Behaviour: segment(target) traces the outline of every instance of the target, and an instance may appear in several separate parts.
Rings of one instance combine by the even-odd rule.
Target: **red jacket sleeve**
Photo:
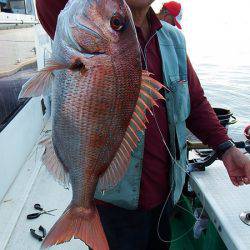
[[[64,7],[68,1],[69,0],[37,0],[36,3],[38,17],[42,25],[45,30],[53,40],[55,32],[56,29],[57,19],[60,12]]]
[[[208,145],[214,149],[220,144],[228,140],[229,140],[226,129],[221,125],[213,109],[205,96],[199,80],[188,57],[187,61],[188,73],[189,88],[191,105],[191,112],[189,117],[187,120],[187,125],[188,129],[204,143]]]

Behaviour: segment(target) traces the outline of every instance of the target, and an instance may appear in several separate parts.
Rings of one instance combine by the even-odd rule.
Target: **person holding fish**
[[[72,200],[65,212],[52,228],[42,244],[43,248],[66,242],[74,237],[80,239],[94,250],[133,250],[168,249],[171,241],[171,232],[168,219],[172,208],[179,200],[185,180],[187,159],[186,128],[190,129],[196,136],[215,150],[227,169],[231,181],[236,186],[250,183],[250,160],[236,148],[217,118],[205,96],[198,78],[186,53],[185,40],[181,32],[166,22],[160,22],[151,6],[153,0],[73,0],[67,1],[37,0],[37,11],[42,24],[54,42],[51,62],[22,88],[21,97],[45,95],[51,93],[52,97],[52,134],[40,142],[45,148],[42,159],[49,171],[57,180],[65,185],[70,182],[73,194]]]

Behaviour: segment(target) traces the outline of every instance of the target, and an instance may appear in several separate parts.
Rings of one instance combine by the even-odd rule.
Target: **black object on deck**
[[[226,109],[220,108],[213,108],[217,116],[220,121],[221,125],[222,125],[227,128],[229,124],[230,125],[235,124],[237,121],[235,117],[233,115],[231,111]],[[232,119],[232,120],[229,119],[233,118]]]
[[[29,100],[28,98],[18,100],[18,96],[21,90],[23,84],[28,80],[34,75],[36,71],[36,67],[33,68],[21,71],[11,76],[7,77],[0,78],[0,133],[4,128],[15,116],[25,105]]]

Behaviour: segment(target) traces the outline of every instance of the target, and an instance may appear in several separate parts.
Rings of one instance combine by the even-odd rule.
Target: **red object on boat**
[[[180,3],[173,1],[172,1],[165,3],[163,6],[163,8],[167,10],[169,14],[173,16],[174,18],[174,22],[176,26],[180,29],[182,29],[180,22],[182,18],[182,8]]]
[[[248,140],[250,140],[250,125],[249,125],[245,128],[244,133],[245,135]]]

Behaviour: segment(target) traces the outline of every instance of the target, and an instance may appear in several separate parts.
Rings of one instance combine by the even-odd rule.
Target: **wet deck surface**
[[[48,174],[46,169],[42,166],[40,161],[42,150],[35,146],[32,153],[24,165],[18,177],[5,197],[3,202],[0,206],[0,214],[6,214],[5,223],[13,224],[13,231],[8,232],[10,236],[7,241],[5,249],[8,250],[18,249],[23,250],[38,250],[42,243],[31,237],[29,230],[32,228],[38,230],[40,225],[49,230],[65,209],[69,203],[71,198],[71,191],[63,188]],[[218,160],[213,166],[208,167],[206,171],[192,174],[193,180],[192,185],[203,202],[202,191],[204,194],[205,202],[205,206],[220,235],[229,249],[234,250],[238,249],[245,250],[250,249],[249,236],[250,234],[249,227],[241,222],[238,215],[245,210],[249,210],[250,206],[249,194],[250,190],[250,186],[243,186],[239,188],[234,187],[230,182],[227,176],[225,169]],[[44,215],[34,220],[26,220],[27,214],[36,212],[33,207],[35,203],[40,203],[46,210],[58,208],[58,210],[52,213],[56,216]],[[73,240],[69,242],[49,249],[65,249],[69,250],[88,249],[80,240]],[[5,222],[1,219],[1,226]]]
[[[205,206],[205,208],[211,220],[215,226],[228,249],[233,250],[250,250],[250,226],[246,225],[240,220],[239,215],[244,211],[250,211],[250,185],[246,185],[239,187],[234,187],[229,178],[226,170],[221,161],[216,161],[213,165],[207,167],[205,172],[194,172],[191,174],[192,178],[191,185],[201,201]]]
[[[36,57],[34,47],[35,49],[35,36],[34,27],[30,28],[16,29],[4,30],[0,30],[0,46],[1,50],[0,57],[0,75],[4,72],[9,71],[18,66],[19,64]]]
[[[71,190],[66,190],[55,181],[48,173],[44,167],[40,168],[41,164],[39,160],[37,160],[37,164],[34,167],[36,152],[34,154],[29,162],[28,161],[22,170],[24,174],[29,174],[32,179],[32,173],[26,173],[33,171],[33,177],[37,174],[36,178],[34,178],[34,182],[31,186],[31,190],[24,204],[16,225],[14,230],[5,249],[10,250],[16,249],[16,246],[20,246],[18,249],[22,250],[35,250],[40,248],[41,244],[42,243],[35,239],[30,235],[30,229],[32,228],[36,230],[38,234],[41,234],[38,229],[41,224],[48,232],[49,230],[67,207],[70,201],[71,197]],[[57,208],[57,211],[51,212],[56,216],[43,215],[36,219],[32,220],[27,220],[26,218],[27,214],[38,212],[33,207],[35,203],[39,203],[44,208],[48,210]],[[84,244],[78,240],[72,240],[72,242],[51,248],[49,249],[81,249],[85,250]],[[39,158],[39,151],[37,155]],[[37,169],[30,169],[35,167]]]
[[[66,190],[55,181],[52,176],[50,176],[45,168],[41,163],[41,155],[44,150],[36,145],[19,173],[17,177],[0,204],[0,249],[13,250],[13,249],[24,250],[39,250],[42,243],[32,237],[29,230],[32,228],[36,230],[38,234],[41,234],[38,229],[41,224],[48,232],[67,207],[71,199],[71,190]],[[58,209],[52,213],[56,216],[43,215],[36,219],[32,220],[27,220],[26,217],[28,214],[38,212],[32,207],[38,202],[45,210]],[[51,249],[76,250],[80,249],[87,250],[88,248],[79,240],[73,239],[71,242],[50,248]],[[47,130],[48,126],[44,129]]]
[[[71,198],[71,190],[66,190],[61,186],[50,176],[45,168],[40,161],[43,150],[35,146],[11,188],[0,205],[0,213],[3,219],[0,218],[1,225],[8,224],[9,228],[9,236],[4,249],[9,250],[17,249],[24,250],[35,250],[40,248],[41,243],[30,235],[30,227],[37,230],[41,224],[48,231],[60,216],[68,205]],[[249,210],[250,206],[250,200],[248,199],[250,191],[250,186],[244,186],[237,188],[232,185],[227,175],[226,169],[222,165],[221,161],[216,161],[213,165],[207,168],[205,172],[198,172],[192,173],[192,186],[202,202],[205,198],[205,208],[223,240],[228,248],[228,249],[233,250],[239,249],[244,250],[250,249],[249,234],[250,236],[250,228],[239,220],[239,215],[242,211]],[[52,213],[56,216],[44,215],[34,220],[26,220],[27,214],[36,212],[33,207],[35,203],[40,203],[46,210],[55,209],[59,209]],[[69,250],[88,249],[81,241],[75,239],[70,242],[49,249],[65,249]],[[0,225],[1,236],[8,232],[8,228],[1,229]],[[50,127],[47,126],[46,130]]]

